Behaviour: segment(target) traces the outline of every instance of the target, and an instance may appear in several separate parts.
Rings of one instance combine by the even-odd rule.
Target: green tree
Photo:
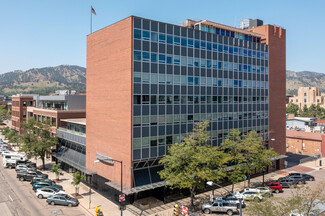
[[[295,115],[295,116],[297,115],[299,110],[299,106],[295,104],[291,103],[289,103],[286,108],[286,113],[290,113]]]
[[[83,180],[84,182],[85,176],[80,174],[81,173],[77,171],[77,173],[76,171],[73,175],[73,181],[70,183],[75,186],[75,193],[78,194],[79,192],[79,185]]]
[[[51,170],[52,172],[56,174],[56,179],[59,180],[59,173],[60,175],[59,171],[61,167],[61,164],[59,163],[57,164],[53,164]]]
[[[303,109],[299,111],[300,115],[300,116],[305,117],[309,117],[309,112],[307,106],[308,105],[304,105]]]
[[[1,123],[5,120],[9,118],[10,114],[10,112],[6,109],[6,105],[0,105],[0,123]]]
[[[261,145],[255,158],[255,168],[258,170],[262,171],[263,175],[263,186],[265,182],[264,176],[266,168],[272,165],[272,163],[273,163],[271,159],[276,157],[279,155],[273,150],[275,149],[271,148],[267,149],[264,145]]]
[[[221,144],[221,148],[230,156],[230,160],[231,170],[227,173],[227,177],[228,179],[232,184],[232,193],[234,189],[234,184],[238,183],[244,179],[244,175],[242,167],[238,164],[240,164],[244,162],[244,157],[242,153],[243,149],[242,148],[241,141],[242,143],[241,137],[241,133],[239,130],[234,129],[230,130],[229,134],[226,139],[225,138]]]
[[[47,125],[43,123],[39,122],[36,122],[33,118],[26,121],[28,122],[22,123],[23,130],[24,128],[25,133],[21,135],[22,144],[21,145],[21,151],[25,152],[27,156],[32,157],[40,158],[42,161],[43,169],[45,169],[45,157],[46,155],[51,153],[51,147],[56,145],[57,143],[57,138],[52,136],[51,137],[50,127]]]
[[[200,123],[195,124],[193,131],[186,136],[181,143],[176,143],[169,147],[168,152],[169,154],[165,155],[159,162],[160,164],[164,165],[164,169],[159,172],[160,177],[173,189],[175,188],[184,189],[189,189],[191,194],[191,205],[194,206],[194,194],[196,190],[205,187],[205,181],[211,181],[220,182],[225,176],[223,169],[230,158],[218,147],[213,147],[210,143],[211,141],[207,129],[209,126],[208,120]]]

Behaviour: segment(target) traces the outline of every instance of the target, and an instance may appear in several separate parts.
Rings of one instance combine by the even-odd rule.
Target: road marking
[[[13,200],[9,194],[9,198],[13,203]]]

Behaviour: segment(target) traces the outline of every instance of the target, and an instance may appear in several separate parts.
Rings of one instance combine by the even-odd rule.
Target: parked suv
[[[18,172],[17,175],[17,179],[18,177],[20,181],[30,181],[35,177],[39,177],[48,178],[48,175],[46,174],[44,174],[38,171],[29,171],[25,172]]]
[[[46,178],[40,177],[35,177],[30,181],[32,182],[30,182],[32,186],[36,183],[39,182],[52,182],[52,180]]]
[[[264,198],[263,197],[259,192],[250,191],[246,191],[242,190],[243,191],[235,192],[234,195],[235,197],[240,198],[246,200],[253,200],[260,201]]]
[[[315,177],[311,175],[303,173],[291,173],[290,172],[289,177],[292,177],[297,176],[302,177],[307,181],[315,181]]]
[[[238,206],[236,207],[240,208],[240,200],[237,198],[233,196],[226,196],[224,197],[219,197],[215,198],[215,201],[225,203],[229,203],[231,205]],[[243,199],[242,202],[242,208],[245,208],[246,206],[245,202],[244,201]]]
[[[51,186],[51,187],[61,190],[63,190],[63,187],[61,185],[57,185],[56,183],[52,181],[53,182],[44,182],[40,181],[42,182],[38,182],[33,185],[33,190],[35,191],[40,188],[47,187]]]
[[[278,182],[269,182],[265,185],[267,186],[273,191],[276,193],[283,192],[282,186],[283,185]]]
[[[46,198],[53,195],[61,194],[65,195],[66,193],[63,191],[59,189],[52,187],[42,187],[44,188],[40,188],[36,190],[36,195],[39,199]]]
[[[227,213],[229,215],[233,215],[235,213],[239,213],[239,211],[237,207],[229,204],[230,203],[225,203],[217,201],[216,201],[212,203],[204,203],[202,206],[202,211],[207,214],[209,214],[213,212],[220,212]]]

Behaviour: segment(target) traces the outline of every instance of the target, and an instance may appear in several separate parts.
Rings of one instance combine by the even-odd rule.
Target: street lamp
[[[213,186],[214,185],[219,187],[225,190],[233,196],[235,195],[224,187],[220,185],[215,183],[212,181],[208,181],[206,184],[210,186]],[[240,203],[240,216],[242,216],[242,198],[238,198]]]
[[[103,161],[105,163],[107,163],[111,165],[114,165],[114,162],[117,162],[121,164],[121,194],[123,194],[123,163],[122,159],[121,161],[113,159],[109,157],[104,157],[101,155],[98,154],[96,155],[98,160],[95,160],[94,163],[97,163]],[[120,204],[121,216],[123,216],[123,209],[122,202],[120,202]]]

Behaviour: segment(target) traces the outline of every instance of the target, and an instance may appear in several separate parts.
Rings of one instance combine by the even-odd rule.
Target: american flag
[[[95,16],[96,14],[96,12],[92,6],[91,7],[91,11]]]

